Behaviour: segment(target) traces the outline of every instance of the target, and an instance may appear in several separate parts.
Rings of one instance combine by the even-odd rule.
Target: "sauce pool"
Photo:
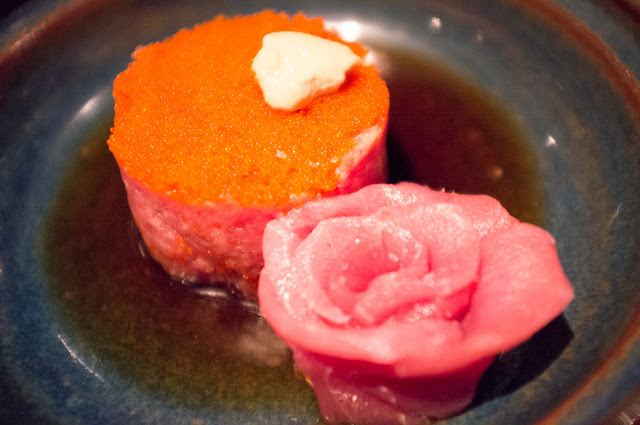
[[[112,118],[100,124],[71,163],[48,215],[43,236],[44,257],[51,293],[76,352],[96,358],[100,369],[166,400],[204,410],[239,409],[249,412],[276,410],[317,411],[315,397],[310,387],[295,374],[291,354],[260,316],[256,308],[213,290],[186,286],[174,281],[147,255],[130,213],[117,165],[106,146]],[[407,180],[460,193],[484,193],[499,199],[510,213],[523,221],[543,226],[542,192],[529,142],[509,113],[484,90],[415,54],[382,48],[373,49],[389,66],[383,76],[389,87],[391,104],[387,144],[392,182]]]

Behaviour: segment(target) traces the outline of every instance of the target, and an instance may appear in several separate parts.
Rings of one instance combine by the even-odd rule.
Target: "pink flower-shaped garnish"
[[[263,241],[265,264],[259,283],[260,307],[266,319],[292,349],[298,365],[312,382],[323,414],[328,421],[378,424],[415,423],[427,417],[445,417],[463,408],[472,400],[479,378],[497,354],[517,346],[558,316],[573,298],[573,290],[560,265],[553,238],[544,230],[511,217],[497,201],[487,196],[451,194],[408,183],[396,185],[372,185],[352,194],[312,202],[267,225]]]

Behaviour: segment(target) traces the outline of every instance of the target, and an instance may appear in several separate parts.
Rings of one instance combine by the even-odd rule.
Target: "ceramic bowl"
[[[129,424],[311,424],[321,420],[311,390],[294,376],[288,352],[263,323],[255,310],[207,290],[189,291],[166,278],[140,247],[113,160],[104,146],[114,109],[110,83],[127,65],[136,46],[156,41],[222,13],[245,14],[268,8],[324,18],[346,37],[368,44],[390,85],[392,111],[388,139],[394,180],[407,179],[462,192],[491,192],[519,217],[543,226],[555,236],[561,261],[577,295],[564,314],[517,349],[501,355],[485,375],[470,408],[441,423],[456,425],[554,423],[592,425],[613,418],[640,390],[640,106],[640,9],[633,1],[474,1],[276,1],[42,0],[25,3],[0,22],[0,204],[0,423]],[[437,143],[457,143],[439,132],[457,123],[454,115],[437,115],[448,95],[468,106],[465,114],[505,137],[480,149],[466,144],[440,156]],[[494,182],[477,186],[475,178],[477,156],[503,161],[489,170]],[[471,128],[465,143],[472,143],[485,130]],[[235,357],[224,347],[242,347],[243,359]],[[134,285],[117,285],[123,279]]]

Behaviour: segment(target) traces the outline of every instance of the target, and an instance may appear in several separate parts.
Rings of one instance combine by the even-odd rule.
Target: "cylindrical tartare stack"
[[[363,58],[367,51],[357,43],[345,43],[334,33],[326,30],[322,20],[267,11],[244,17],[218,17],[191,30],[183,30],[165,41],[138,48],[133,55],[134,61],[114,81],[115,119],[108,145],[119,165],[134,218],[150,253],[174,277],[191,281],[232,283],[250,298],[255,298],[257,281],[262,265],[262,236],[265,224],[281,213],[312,199],[349,192],[386,179],[385,137],[389,104],[388,90],[374,67],[363,62],[350,69],[337,92],[320,96],[300,110],[289,112],[274,109],[267,104],[251,67],[265,35],[277,31],[303,32],[348,45],[355,54]]]

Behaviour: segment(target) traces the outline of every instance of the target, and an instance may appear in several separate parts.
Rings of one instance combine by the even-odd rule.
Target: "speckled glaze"
[[[406,1],[188,1],[177,2],[112,0],[30,1],[0,23],[0,156],[0,423],[129,424],[314,424],[318,412],[300,408],[250,412],[230,408],[213,414],[163,399],[131,384],[104,366],[99,352],[83,352],[50,300],[39,246],[43,223],[66,165],[98,123],[112,114],[111,82],[125,68],[136,45],[152,42],[219,14],[249,13],[266,8],[324,16],[331,22],[357,21],[361,39],[396,45],[438,61],[484,86],[511,111],[529,135],[542,181],[547,229],[557,238],[560,258],[576,290],[576,299],[563,315],[524,345],[500,357],[485,376],[470,409],[442,423],[454,425],[561,423],[587,425],[603,423],[640,390],[640,127],[640,91],[636,79],[640,74],[640,10],[630,1],[569,0],[553,2],[539,0],[454,2],[442,0]]]

